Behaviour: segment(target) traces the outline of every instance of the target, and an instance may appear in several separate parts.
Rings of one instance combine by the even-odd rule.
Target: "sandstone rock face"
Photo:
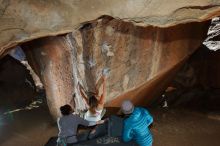
[[[95,84],[102,74],[103,70],[109,70],[109,75],[107,79],[107,93],[106,106],[120,106],[121,101],[125,99],[131,99],[137,105],[146,105],[161,93],[187,58],[200,46],[205,37],[207,30],[207,23],[193,23],[180,25],[167,28],[161,28],[149,26],[147,27],[140,27],[136,26],[131,23],[121,21],[107,17],[86,24],[78,30],[66,35],[39,39],[23,45],[26,49],[26,53],[33,66],[40,76],[44,84],[46,91],[50,110],[55,117],[59,115],[59,107],[66,103],[74,105],[72,101],[74,92],[76,95],[75,99],[76,109],[82,110],[86,108],[85,103],[79,94],[76,84],[80,82],[87,91],[94,91]]]
[[[59,107],[67,102],[72,105],[77,109],[81,110],[86,108],[84,102],[80,96],[76,87],[77,82],[80,82],[87,91],[94,91],[94,86],[104,69],[110,72],[107,81],[107,93],[106,106],[119,106],[122,100],[126,98],[130,99],[137,105],[146,105],[161,93],[187,58],[200,46],[207,31],[207,20],[220,15],[220,1],[214,0],[198,0],[194,1],[190,0],[171,0],[167,1],[155,0],[66,0],[22,0],[18,1],[4,0],[0,0],[0,56],[4,56],[8,52],[10,48],[19,44],[30,41],[29,43],[23,44],[23,48],[26,48],[26,53],[32,66],[41,78],[47,93],[48,103],[51,112],[55,117],[59,116]],[[77,97],[72,97],[75,92]]]
[[[54,117],[58,117],[60,115],[59,111],[59,107],[67,103],[74,106],[74,101],[73,97],[74,91],[73,68],[72,59],[72,48],[68,44],[65,37],[59,36],[61,37],[54,37],[44,38],[30,42],[22,46],[25,48],[26,55],[32,67],[40,77],[45,89],[46,89],[47,101],[50,111]]]
[[[0,54],[6,53],[6,49],[15,46],[20,43],[29,41],[38,38],[48,36],[52,36],[65,33],[70,32],[79,27],[81,23],[96,19],[101,16],[106,15],[112,16],[112,17],[132,22],[137,25],[146,26],[150,25],[162,27],[167,27],[182,23],[199,22],[213,18],[220,15],[220,6],[219,8],[220,1],[216,0],[198,0],[194,1],[190,0],[167,0],[165,1],[157,0],[91,0],[29,0],[0,0]]]

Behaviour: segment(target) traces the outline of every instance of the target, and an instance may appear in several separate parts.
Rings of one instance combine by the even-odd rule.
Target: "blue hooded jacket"
[[[127,142],[133,139],[134,140],[141,146],[151,146],[153,141],[152,135],[149,129],[148,128],[149,125],[153,122],[153,118],[152,117],[146,109],[138,107],[135,107],[133,113],[128,117],[130,118],[125,119],[124,122],[123,137],[123,141]]]

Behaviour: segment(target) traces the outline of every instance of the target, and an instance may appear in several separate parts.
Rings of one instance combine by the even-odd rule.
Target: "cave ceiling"
[[[205,21],[219,15],[220,13],[220,1],[218,0],[177,0],[168,0],[164,1],[158,0],[64,0],[0,0],[0,54],[5,54],[7,49],[17,45],[37,38],[48,36],[53,36],[70,32],[80,27],[80,26],[88,21],[94,20],[102,16],[107,15],[124,21],[128,21],[140,26],[148,26],[150,25],[160,27],[168,27],[183,23],[196,22]]]

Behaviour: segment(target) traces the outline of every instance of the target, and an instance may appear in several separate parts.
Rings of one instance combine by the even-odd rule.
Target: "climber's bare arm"
[[[105,100],[106,96],[106,76],[102,76],[103,84],[103,91],[102,89],[103,92],[100,97],[99,102],[98,108],[101,109],[104,107]]]
[[[86,102],[87,105],[89,105],[88,99],[86,95],[85,96],[85,91],[80,83],[78,81],[78,87],[81,95]]]
[[[96,92],[97,97],[99,94],[99,89],[101,85],[102,85],[104,81],[103,77],[104,76],[100,77],[98,81],[97,81],[95,86]]]

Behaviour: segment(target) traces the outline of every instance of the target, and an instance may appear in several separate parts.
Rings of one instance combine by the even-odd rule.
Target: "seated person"
[[[59,131],[57,142],[59,146],[60,145],[67,144],[67,146],[71,146],[74,143],[76,143],[80,141],[87,140],[85,139],[81,139],[79,135],[77,135],[77,129],[79,125],[88,126],[93,126],[97,124],[101,124],[105,122],[103,120],[95,122],[93,122],[85,120],[84,119],[79,117],[78,115],[72,114],[73,110],[71,106],[67,104],[61,107],[60,108],[60,112],[61,110],[62,117],[58,118],[57,123]]]
[[[131,140],[135,140],[139,146],[152,146],[152,144],[153,140],[152,135],[148,127],[152,124],[153,120],[152,116],[149,113],[145,108],[138,107],[134,107],[130,100],[126,100],[122,102],[121,109],[122,113],[124,113],[126,117],[125,117],[123,130],[122,137],[123,141],[127,142]]]
[[[106,76],[102,76],[99,80],[98,82],[99,84],[101,80],[103,83],[103,92],[99,98],[99,94],[97,88],[98,83],[97,85],[96,83],[96,93],[88,98],[87,97],[84,93],[85,93],[85,92],[82,86],[78,83],[79,88],[81,95],[86,102],[88,107],[89,107],[88,111],[85,113],[84,118],[85,119],[89,121],[91,121],[95,122],[101,120],[105,113],[104,104],[105,99],[106,95],[105,96],[106,84]]]

